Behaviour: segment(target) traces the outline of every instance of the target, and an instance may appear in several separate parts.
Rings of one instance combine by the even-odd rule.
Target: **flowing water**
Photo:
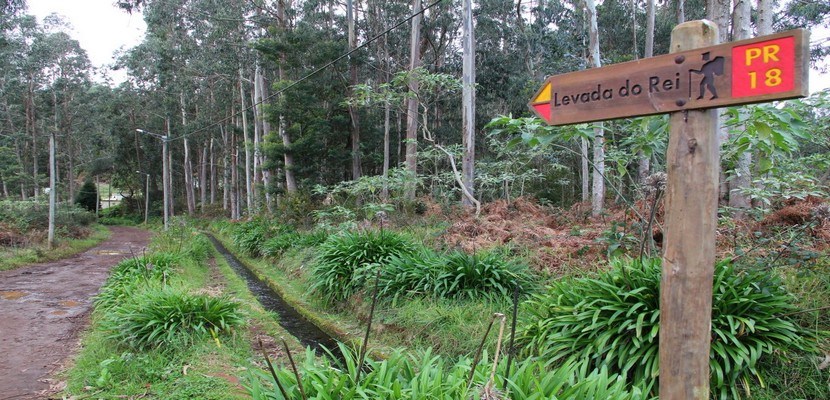
[[[314,324],[305,318],[295,309],[283,300],[280,295],[260,279],[231,253],[212,235],[206,234],[216,248],[225,258],[229,265],[240,277],[244,279],[250,290],[266,310],[271,311],[277,314],[279,324],[288,332],[295,337],[305,346],[309,346],[319,355],[327,355],[325,348],[331,350],[333,354],[339,355],[337,348],[337,341]]]

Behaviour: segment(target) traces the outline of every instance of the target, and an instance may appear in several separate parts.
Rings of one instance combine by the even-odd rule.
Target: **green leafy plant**
[[[193,295],[176,288],[149,289],[138,294],[132,301],[119,304],[112,308],[103,322],[105,329],[111,332],[109,337],[133,348],[144,350],[150,348],[189,344],[198,339],[211,336],[218,341],[218,335],[230,332],[236,326],[243,324],[244,319],[239,310],[239,305],[227,298],[220,298],[203,295]]]
[[[411,253],[415,250],[415,245],[408,237],[394,232],[370,231],[360,232],[347,232],[330,237],[320,247],[320,252],[312,272],[312,290],[319,294],[328,301],[344,300],[364,287],[367,276],[373,276],[379,263],[384,263],[393,257]]]
[[[165,283],[172,267],[179,263],[181,258],[178,254],[162,252],[155,252],[145,256],[123,260],[113,268],[110,276],[95,299],[96,310],[106,310],[121,302],[128,302],[138,289],[151,286],[158,286]]]
[[[472,384],[468,384],[472,361],[466,356],[454,363],[429,351],[409,355],[399,349],[381,361],[367,360],[366,372],[357,383],[354,378],[357,366],[357,354],[341,344],[344,360],[341,366],[332,365],[330,361],[317,358],[312,351],[308,350],[298,366],[300,382],[294,372],[286,368],[273,370],[273,375],[267,371],[255,370],[243,380],[243,385],[254,399],[284,399],[274,379],[274,375],[285,390],[288,399],[297,400],[304,398],[300,390],[300,385],[307,399],[404,399],[411,400],[489,398],[508,398],[516,400],[558,400],[597,399],[624,400],[647,399],[640,389],[628,387],[624,379],[605,370],[582,374],[572,365],[565,365],[555,370],[548,370],[541,361],[526,360],[513,368],[504,388],[505,361],[499,363],[495,380],[489,381],[492,363],[486,356],[476,365]],[[509,398],[504,392],[509,390]]]
[[[656,388],[655,382],[659,371],[658,360],[660,260],[629,260],[618,259],[611,261],[614,268],[593,278],[575,278],[554,282],[546,293],[537,295],[523,305],[525,320],[520,331],[521,340],[528,346],[529,351],[552,363],[574,363],[588,369],[608,368],[611,372],[621,374],[650,390]],[[761,371],[757,369],[758,361],[766,356],[781,357],[789,351],[808,351],[812,349],[811,334],[784,316],[793,312],[792,298],[782,287],[779,281],[766,272],[758,270],[741,271],[728,262],[721,262],[716,266],[713,291],[711,360],[711,387],[719,399],[740,398],[740,386],[748,388],[749,379],[754,378],[763,383]]]

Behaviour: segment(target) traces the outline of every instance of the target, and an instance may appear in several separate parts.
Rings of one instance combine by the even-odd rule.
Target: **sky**
[[[115,0],[28,0],[29,14],[35,15],[41,20],[46,16],[52,13],[63,15],[69,21],[73,28],[72,35],[87,52],[92,63],[97,67],[102,67],[113,62],[113,53],[123,46],[128,48],[140,43],[143,37],[146,26],[141,15],[137,14],[130,15],[114,6]],[[830,87],[830,72],[822,74],[815,70],[810,71],[810,91],[813,92]],[[830,37],[830,29],[813,30],[811,37],[813,41],[818,39]],[[109,72],[115,83],[125,80],[124,71]]]
[[[72,26],[71,36],[79,42],[82,48],[86,50],[92,64],[98,68],[113,63],[113,53],[121,47],[129,48],[138,44],[142,41],[146,27],[143,18],[140,14],[130,14],[114,6],[115,0],[28,0],[28,13],[36,16],[42,22],[43,18],[52,13],[62,15]],[[117,73],[109,72],[116,83],[125,80],[124,72]]]

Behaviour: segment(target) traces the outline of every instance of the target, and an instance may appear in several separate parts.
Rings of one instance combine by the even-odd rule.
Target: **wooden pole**
[[[709,400],[709,364],[713,275],[715,259],[715,237],[717,214],[719,144],[717,134],[718,117],[715,108],[701,111],[682,111],[671,114],[670,123],[671,129],[667,154],[666,225],[661,290],[661,312],[659,346],[660,368],[659,395],[661,400]],[[718,44],[718,27],[712,22],[704,20],[683,23],[673,29],[670,50],[674,53]],[[677,63],[690,62],[699,63],[701,59],[687,60],[678,56]],[[678,98],[678,104],[690,100]]]

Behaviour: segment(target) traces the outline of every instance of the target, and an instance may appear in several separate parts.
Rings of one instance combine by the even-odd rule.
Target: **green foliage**
[[[357,354],[341,344],[340,348],[345,358],[344,364],[336,368],[327,360],[319,360],[309,349],[298,366],[302,381],[298,384],[296,376],[290,369],[281,369],[274,371],[280,382],[286,390],[289,399],[301,399],[300,384],[308,399],[405,399],[410,400],[431,399],[454,400],[482,397],[489,378],[492,363],[486,357],[476,366],[472,384],[468,388],[468,382],[472,361],[465,357],[453,363],[428,351],[409,355],[398,349],[383,361],[367,360],[365,371],[358,383],[353,380],[357,370]],[[647,399],[638,388],[628,389],[625,381],[622,377],[610,374],[605,370],[582,375],[572,366],[568,365],[553,371],[547,370],[541,362],[525,361],[514,367],[507,383],[510,398],[516,400],[599,399],[622,400]],[[256,370],[249,375],[243,384],[254,400],[283,399],[272,377],[268,372]],[[494,384],[487,392],[502,393],[503,373],[506,363],[501,359]]]
[[[76,204],[91,212],[95,212],[100,206],[99,195],[95,183],[90,180],[85,182],[77,194],[75,200],[75,204]]]
[[[493,250],[470,255],[458,250],[445,254],[439,254],[423,248],[420,252],[393,257],[383,267],[380,289],[381,296],[394,297],[413,295],[423,295],[437,298],[460,299],[477,299],[493,296],[507,297],[517,284],[526,290],[533,285],[532,277],[526,266],[515,263],[505,251]]]
[[[38,229],[46,229],[48,226],[48,205],[46,201],[20,201],[2,200],[0,203],[0,222],[14,227],[21,232]],[[55,220],[56,226],[59,228],[63,227],[68,228],[79,226],[85,226],[89,225],[95,221],[95,215],[73,204],[67,203],[60,203],[57,207],[57,212]]]
[[[261,246],[268,238],[268,224],[264,220],[257,219],[245,222],[240,224],[232,231],[231,235],[234,245],[249,255],[255,257],[261,255],[260,250]]]
[[[95,299],[96,310],[108,310],[120,303],[131,302],[131,298],[140,288],[160,286],[166,284],[171,269],[181,261],[181,257],[177,254],[161,252],[155,252],[145,256],[123,260],[113,268],[110,276]]]
[[[374,275],[380,265],[384,265],[393,257],[412,253],[416,247],[410,238],[396,232],[370,230],[363,232],[347,232],[329,237],[320,247],[318,258],[312,272],[312,290],[328,301],[335,301],[344,300],[356,292],[365,287],[367,278]]]
[[[615,268],[592,278],[575,278],[554,282],[546,293],[537,295],[523,305],[525,318],[520,335],[531,351],[552,363],[574,363],[588,369],[608,368],[651,390],[656,388],[655,380],[659,371],[658,360],[660,260],[617,260],[611,261]],[[713,293],[711,358],[711,390],[720,398],[739,398],[741,383],[746,388],[750,378],[763,379],[757,367],[759,360],[773,355],[780,357],[792,350],[811,350],[810,333],[782,315],[794,312],[792,297],[785,292],[778,280],[761,270],[740,271],[728,262],[721,262],[716,266]]]
[[[190,344],[199,339],[231,332],[234,327],[244,323],[244,319],[238,309],[239,305],[228,298],[218,298],[205,295],[194,295],[186,293],[180,288],[168,288],[144,290],[128,302],[123,302],[114,306],[107,315],[103,323],[104,327],[111,332],[110,338],[136,349],[143,349],[184,345]]]
[[[642,234],[642,229],[639,224],[635,223],[630,226],[623,222],[612,221],[611,225],[596,238],[595,242],[606,245],[606,253],[609,259],[626,255],[632,255],[631,252],[637,250],[641,242]]]
[[[799,149],[799,140],[809,139],[809,132],[801,118],[792,108],[778,108],[770,104],[760,104],[727,109],[727,113],[730,117],[726,124],[730,129],[730,142],[724,144],[726,151],[722,158],[733,161],[741,154],[751,150],[755,155],[754,163],[759,174],[766,173],[775,167],[776,161],[784,155],[789,155]]]

